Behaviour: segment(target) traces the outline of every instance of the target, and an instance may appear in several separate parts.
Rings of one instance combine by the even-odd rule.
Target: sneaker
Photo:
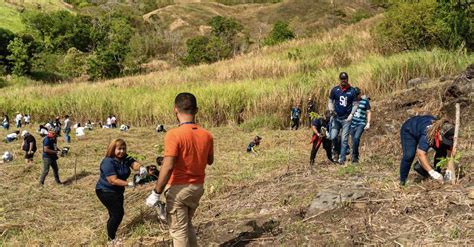
[[[353,161],[352,159],[352,164],[359,164],[359,160],[358,159],[354,159]]]

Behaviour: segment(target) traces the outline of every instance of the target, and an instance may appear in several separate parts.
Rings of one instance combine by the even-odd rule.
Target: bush
[[[185,65],[189,65],[212,62],[207,51],[208,44],[210,39],[204,36],[197,36],[195,37],[190,39],[186,41],[187,51],[186,55],[183,57],[182,61]]]
[[[61,72],[66,76],[70,78],[77,77],[81,76],[86,73],[86,56],[87,55],[75,48],[70,48],[67,52],[62,61],[60,68]]]
[[[26,74],[30,72],[32,63],[31,62],[31,43],[25,42],[21,37],[17,37],[12,40],[7,47],[7,48],[10,53],[6,58],[11,62],[12,66],[12,72],[14,75],[21,76]]]
[[[202,36],[197,36],[188,40],[186,43],[187,47],[187,54],[182,58],[182,62],[186,65],[205,63],[210,63],[229,58],[233,55],[238,48],[239,44],[237,40],[237,34],[243,30],[243,26],[234,19],[220,16],[214,16],[209,23],[212,29],[210,37]]]
[[[289,27],[289,23],[282,21],[277,21],[274,25],[272,30],[268,36],[264,41],[263,44],[266,45],[270,46],[278,44],[288,40],[294,39],[295,38],[295,34],[293,32]]]
[[[13,33],[6,29],[0,28],[0,75],[4,74],[5,73],[9,70],[10,64],[8,59],[7,58],[8,55],[10,55],[10,51],[8,50],[8,46],[10,42],[14,39],[15,35]]]
[[[351,23],[356,23],[364,19],[370,18],[373,15],[367,11],[362,9],[358,9],[354,14],[351,19]]]
[[[375,28],[374,33],[380,49],[385,52],[396,52],[406,50],[413,50],[423,48],[431,48],[436,46],[448,49],[455,49],[464,44],[469,50],[473,50],[474,46],[474,15],[471,7],[467,4],[457,4],[461,1],[453,1],[445,0],[441,1],[429,0],[420,0],[419,2],[413,3],[402,2],[392,5],[386,13],[385,19]]]

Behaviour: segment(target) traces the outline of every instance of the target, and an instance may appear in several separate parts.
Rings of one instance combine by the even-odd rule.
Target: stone
[[[334,189],[328,189],[318,192],[315,198],[311,204],[307,212],[307,217],[314,215],[322,211],[330,210],[336,208],[341,204],[345,202],[355,201],[364,197],[367,195],[367,191],[362,188],[352,187],[350,188],[342,188],[338,190]]]
[[[423,83],[429,81],[425,78],[415,78],[408,80],[407,85],[409,88],[418,86]]]
[[[474,189],[472,189],[468,194],[468,198],[474,200]]]

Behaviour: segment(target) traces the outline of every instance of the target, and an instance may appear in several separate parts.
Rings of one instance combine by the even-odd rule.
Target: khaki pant
[[[167,221],[169,225],[170,234],[173,239],[173,247],[183,247],[198,246],[197,243],[196,233],[192,224],[192,218],[199,204],[199,201],[204,192],[203,184],[187,184],[183,185],[172,185],[165,190]]]

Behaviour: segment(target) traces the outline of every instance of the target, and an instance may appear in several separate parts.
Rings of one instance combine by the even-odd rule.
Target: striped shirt
[[[367,121],[367,110],[368,112],[371,108],[369,101],[367,98],[363,97],[359,102],[358,108],[357,109],[352,119],[351,127],[354,127],[358,125],[366,125]]]

